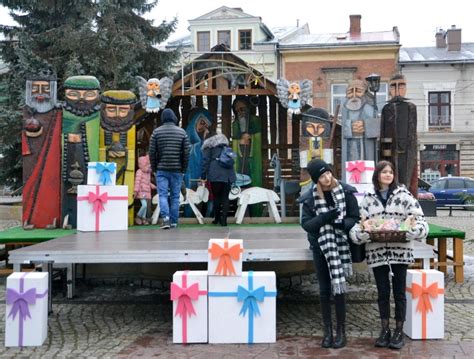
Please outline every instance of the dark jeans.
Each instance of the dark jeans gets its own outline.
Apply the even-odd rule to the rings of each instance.
[[[395,305],[395,320],[400,321],[405,321],[406,315],[406,278],[408,265],[404,264],[391,264],[392,270],[394,275],[392,278],[392,286]],[[390,317],[390,290],[389,265],[381,265],[383,266],[374,267],[373,270],[378,292],[378,302],[380,318],[388,320]]]
[[[331,310],[330,299],[332,291],[331,288],[331,281],[327,261],[319,246],[314,244],[313,249],[313,257],[320,289],[320,296],[321,310],[323,321],[323,323],[327,325],[331,323]],[[339,294],[334,296],[336,315],[337,324],[345,324],[346,309],[345,294]]]
[[[223,219],[226,219],[229,209],[229,194],[231,187],[230,183],[222,182],[211,182],[211,188],[214,199],[213,201],[214,213],[215,221],[219,221],[222,215]]]
[[[175,172],[158,170],[156,174],[157,188],[159,196],[160,214],[163,219],[170,222],[172,224],[177,224],[179,215],[179,202],[181,185],[183,180],[183,174],[179,172]]]

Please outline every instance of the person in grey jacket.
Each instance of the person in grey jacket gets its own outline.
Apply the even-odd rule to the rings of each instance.
[[[374,189],[366,194],[360,204],[361,222],[355,225],[350,232],[351,239],[357,244],[366,243],[366,256],[368,266],[373,269],[378,293],[378,305],[382,328],[379,336],[375,343],[375,347],[389,347],[393,349],[401,349],[404,344],[403,326],[406,315],[406,278],[408,265],[414,263],[413,250],[413,240],[424,241],[428,233],[428,227],[421,206],[404,185],[398,185],[394,165],[387,161],[381,161],[376,165],[372,180]],[[406,242],[396,243],[371,242],[369,234],[365,231],[364,222],[372,219],[394,219],[402,222],[408,219],[412,222],[406,236]],[[395,313],[396,327],[392,335],[389,325],[390,311],[390,288],[391,284],[395,303]]]
[[[189,140],[185,130],[177,126],[178,121],[176,116],[171,109],[164,109],[161,115],[161,121],[162,125],[153,131],[150,141],[149,152],[150,162],[153,173],[156,173],[156,179],[159,198],[160,212],[163,219],[162,229],[167,229],[178,226],[179,208],[179,196],[184,174],[188,165],[190,146]]]
[[[227,226],[227,216],[229,208],[229,194],[232,183],[236,181],[236,176],[234,168],[226,168],[220,165],[217,160],[225,146],[229,146],[229,142],[224,134],[217,134],[205,140],[201,148],[203,152],[202,162],[201,179],[203,181],[209,181],[211,186],[211,190],[214,197],[214,217],[213,224],[219,224],[223,226]]]

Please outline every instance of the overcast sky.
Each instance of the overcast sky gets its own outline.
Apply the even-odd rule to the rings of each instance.
[[[383,1],[355,0],[338,0],[332,1],[304,0],[284,2],[280,0],[200,0],[159,0],[158,4],[152,12],[146,15],[147,18],[154,19],[158,25],[163,19],[171,20],[174,16],[178,17],[179,23],[176,32],[171,35],[170,40],[185,36],[188,32],[188,20],[196,18],[222,6],[239,7],[245,12],[254,16],[260,16],[265,24],[269,27],[296,25],[298,19],[301,24],[308,23],[311,33],[343,33],[349,30],[349,14],[362,14],[361,27],[363,32],[382,31],[390,31],[395,25],[399,28],[402,46],[434,46],[435,33],[438,28],[446,29],[454,25],[462,30],[462,42],[474,42],[474,22],[472,12],[467,9],[469,1],[461,0],[432,0],[428,1],[414,0]],[[0,17],[2,25],[11,23],[6,8],[0,8]]]

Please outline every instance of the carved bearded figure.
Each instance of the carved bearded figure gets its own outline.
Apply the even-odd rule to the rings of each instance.
[[[133,208],[133,192],[135,176],[135,158],[136,136],[136,130],[134,122],[134,109],[137,99],[134,93],[130,91],[120,90],[110,90],[103,93],[101,97],[100,136],[100,161],[115,162],[117,165],[116,184],[121,185],[128,185],[129,211],[129,225],[133,224],[134,217]]]
[[[63,106],[63,130],[62,189],[62,214],[67,223],[74,227],[76,226],[77,218],[77,185],[87,184],[87,163],[91,161],[98,161],[99,157],[99,132],[100,120],[99,111],[100,107],[99,102],[99,97],[100,85],[98,79],[92,76],[73,76],[66,79],[64,84],[65,92],[65,102]]]
[[[26,104],[23,111],[24,117],[22,135],[23,174],[23,222],[25,229],[36,228],[56,227],[61,219],[61,203],[60,199],[61,181],[60,170],[61,148],[61,111],[56,108],[57,96],[57,88],[56,75],[50,74],[43,74],[36,76],[30,76],[26,83]]]
[[[342,161],[367,160],[376,160],[376,143],[380,130],[376,114],[374,113],[373,100],[367,92],[367,85],[365,81],[359,80],[353,80],[349,85],[346,91],[346,101],[342,109],[343,137]]]

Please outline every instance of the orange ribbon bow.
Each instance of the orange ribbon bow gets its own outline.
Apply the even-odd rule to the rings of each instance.
[[[438,283],[436,282],[432,283],[430,286],[426,287],[426,273],[422,271],[422,285],[420,286],[419,284],[413,283],[411,288],[406,288],[407,292],[411,293],[413,299],[419,298],[416,310],[421,313],[422,317],[422,339],[426,339],[427,333],[427,313],[433,310],[431,302],[431,298],[437,299],[438,295],[444,293],[444,288],[438,288]]]
[[[218,243],[213,243],[209,251],[213,260],[220,258],[216,269],[215,274],[220,274],[225,276],[233,274],[236,274],[232,261],[238,261],[240,257],[240,253],[243,251],[240,246],[240,244],[236,244],[230,247],[228,241],[224,241],[224,247],[221,247]]]

